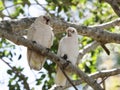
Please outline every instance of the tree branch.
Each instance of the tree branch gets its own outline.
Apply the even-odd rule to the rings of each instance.
[[[110,22],[95,26],[91,26],[91,28],[89,25],[89,27],[77,25],[70,23],[66,22],[55,17],[52,17],[51,20],[51,24],[54,29],[54,33],[56,34],[59,33],[64,32],[67,27],[69,26],[73,26],[73,27],[77,28],[77,29],[79,32],[79,34],[89,36],[97,40],[97,41],[101,41],[110,43],[111,42],[120,43],[120,34],[115,33],[111,33],[107,31],[102,30],[99,28],[109,28],[115,25],[119,26],[120,24],[120,18],[117,19]],[[0,30],[4,30],[5,32],[5,30],[10,32],[14,32],[19,35],[23,35],[27,34],[27,30],[23,30],[27,28],[32,24],[30,23],[33,23],[35,19],[36,18],[26,18],[17,20],[5,21],[1,21],[0,26]],[[79,61],[83,56],[84,55],[88,52],[90,51],[99,45],[96,41],[94,45],[94,41],[93,44],[89,46],[89,45],[85,47],[84,48],[81,52],[80,50],[80,53],[78,61],[79,63]]]
[[[66,22],[63,20],[61,20],[55,17],[51,17],[51,24],[54,30],[54,32],[55,34],[65,32],[65,29],[70,26],[76,28],[80,35],[87,36],[92,38],[99,42],[99,41],[103,41],[107,43],[120,43],[120,34],[114,33],[112,33],[108,31],[103,30],[99,28],[90,27],[79,25],[74,24]],[[16,20],[6,21],[2,21],[0,24],[0,29],[5,30],[12,32],[14,32],[22,34],[26,34],[26,30],[25,32],[24,29],[26,29],[34,22],[35,18],[25,18],[23,19]],[[111,27],[111,25],[119,25],[120,22],[119,18],[117,22],[117,20],[113,22],[107,24],[106,27]],[[23,29],[24,32],[22,33],[21,33]],[[106,26],[104,25],[103,25],[104,27]],[[119,24],[116,24],[117,23]]]
[[[99,71],[89,75],[90,78],[96,79],[101,78],[105,78],[116,75],[120,74],[120,68],[115,69],[107,70]],[[84,83],[84,81],[80,79],[81,80],[74,80],[73,83],[75,85],[79,85],[83,83]],[[65,87],[61,88],[61,90],[65,89],[66,88],[71,87],[71,84],[69,82]]]
[[[43,8],[48,14],[50,14],[49,10],[46,8],[36,0],[35,0],[37,4]]]
[[[99,44],[98,42],[94,41],[93,42],[87,45],[83,48],[81,48],[83,49],[79,51],[79,55],[77,61],[77,65],[78,65],[80,60],[82,59],[85,54],[95,49]]]
[[[73,87],[75,90],[78,90],[76,87],[72,82],[70,78],[69,78],[64,70],[65,69],[61,66],[60,68],[62,72],[69,82]]]
[[[120,26],[120,18],[118,18],[114,20],[109,22],[97,25],[89,26],[87,27],[95,28],[106,29],[117,26]]]
[[[25,75],[20,72],[15,68],[10,65],[9,63],[2,59],[1,59],[3,62],[9,66],[9,68],[11,68],[16,75],[19,76],[20,79],[22,80],[23,80],[23,84],[25,89],[28,90],[30,90],[29,84],[27,83]],[[20,78],[20,77],[21,77],[22,78]]]
[[[22,45],[23,45],[33,50],[34,50],[42,55],[44,55],[48,57],[49,58],[59,66],[64,65],[65,64],[65,60],[63,60],[63,59],[59,57],[55,54],[51,52],[46,48],[42,46],[37,44],[38,43],[33,43],[33,42],[28,40],[24,38],[14,34],[0,29],[0,36],[9,40],[15,43],[15,44]],[[88,77],[90,76],[88,76],[82,71],[78,68],[74,66],[70,63],[67,68],[69,70],[70,70],[75,73],[89,85],[95,90],[103,90],[99,84],[97,84],[97,83],[94,79],[90,78]]]

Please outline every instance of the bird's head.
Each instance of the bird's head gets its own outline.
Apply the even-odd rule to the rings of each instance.
[[[70,37],[77,35],[77,30],[76,29],[72,27],[68,27],[66,30],[67,36]]]
[[[43,15],[43,16],[38,17],[38,21],[43,22],[41,23],[45,24],[49,25],[50,23],[50,17],[48,16]]]

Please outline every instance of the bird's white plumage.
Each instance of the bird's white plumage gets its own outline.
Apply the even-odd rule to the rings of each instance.
[[[67,31],[67,35],[60,40],[59,44],[58,53],[57,52],[58,56],[63,57],[65,55],[67,55],[67,60],[68,60],[74,65],[76,65],[79,52],[78,36],[76,29],[72,27],[68,27],[70,28],[67,28],[66,33]],[[55,79],[55,83],[60,86],[65,86],[66,82],[66,78],[60,69],[59,67],[57,70],[57,73]]]
[[[49,21],[47,20],[45,20],[49,17],[41,16],[39,17],[38,17],[28,30],[27,38],[30,40],[34,41],[39,44],[47,48],[50,48],[52,46],[53,42],[54,35],[52,31],[52,26],[51,28],[48,24]],[[40,54],[36,52],[31,50],[31,49],[28,48],[27,55],[28,59],[28,63],[31,69],[38,70],[39,70],[43,67],[46,57],[41,55]]]

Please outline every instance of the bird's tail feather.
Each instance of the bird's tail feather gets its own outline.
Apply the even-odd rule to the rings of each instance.
[[[60,69],[59,67],[57,70],[57,73],[55,79],[55,84],[59,86],[65,86],[67,80],[63,73]]]
[[[28,61],[30,68],[36,70],[41,70],[45,62],[46,57],[39,54],[33,51],[28,51],[28,55],[29,53],[28,58],[29,60]]]

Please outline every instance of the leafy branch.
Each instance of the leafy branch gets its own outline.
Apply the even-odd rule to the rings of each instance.
[[[7,73],[11,75],[12,75],[13,72],[15,75],[13,78],[13,79],[17,79],[15,78],[19,77],[19,80],[18,81],[22,83],[23,83],[24,87],[26,90],[30,90],[29,83],[28,85],[27,79],[28,79],[25,75],[21,73],[23,69],[17,68],[13,66],[12,66],[7,62],[3,59],[1,59],[4,63],[8,65],[11,70],[8,70]],[[16,85],[12,85],[12,81],[9,81],[9,86],[11,86],[11,89],[10,90],[15,88],[13,87],[17,87],[16,86],[20,89],[20,88],[17,82]]]

